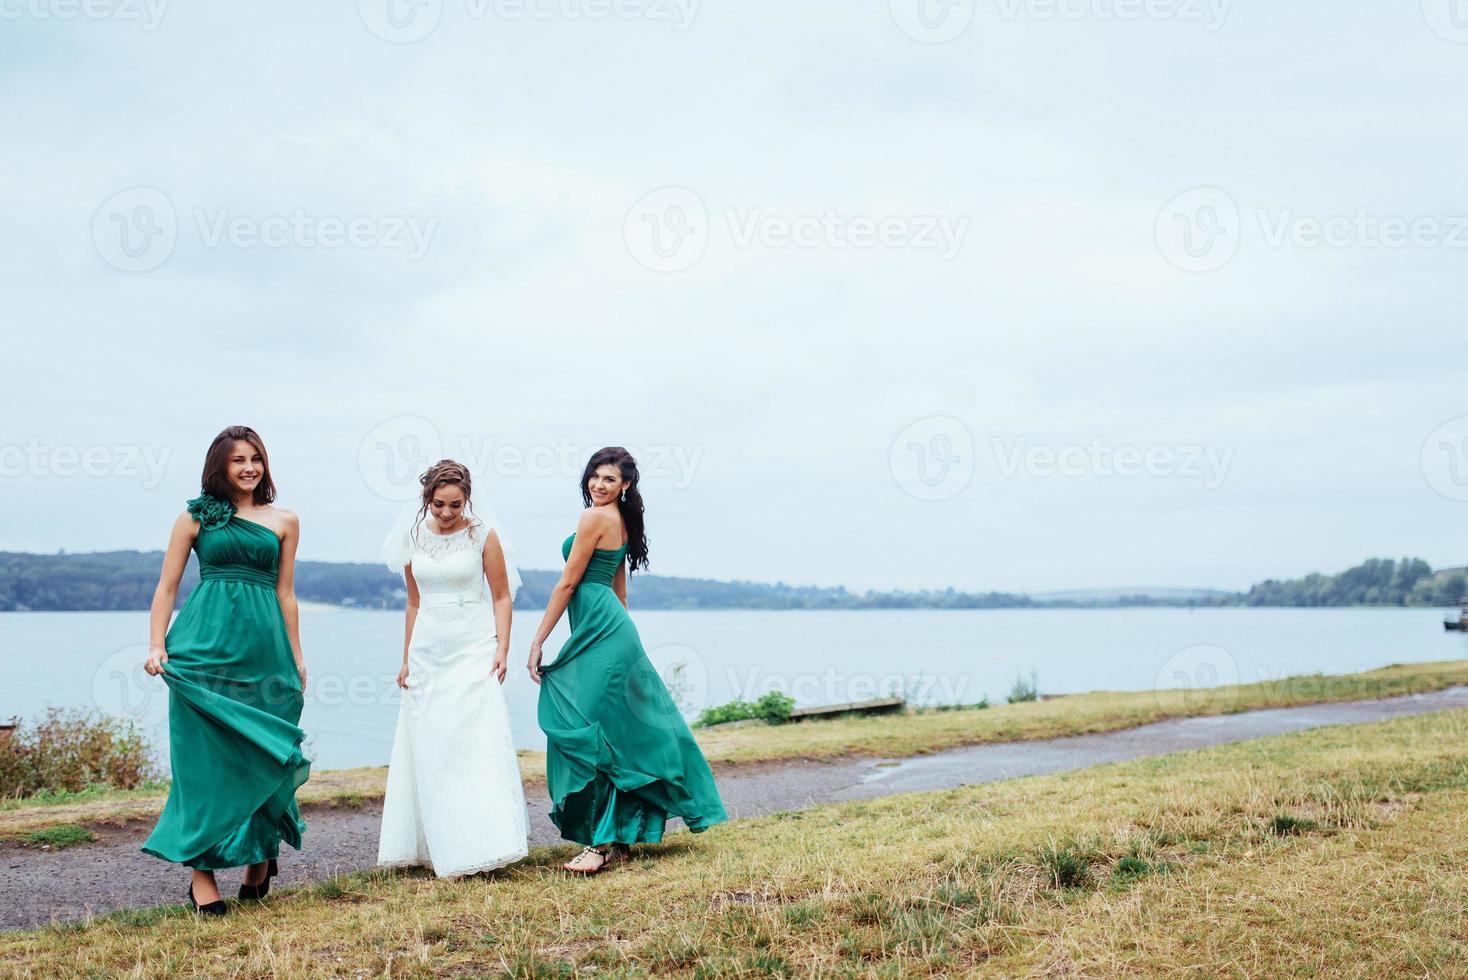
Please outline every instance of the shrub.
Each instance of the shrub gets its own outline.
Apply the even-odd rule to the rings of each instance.
[[[1017,677],[1014,681],[1007,699],[1008,703],[1032,702],[1038,700],[1038,672],[1032,669],[1031,676],[1028,680],[1022,677]]]
[[[26,797],[40,793],[75,793],[99,786],[121,789],[134,789],[154,778],[154,767],[147,744],[133,722],[91,712],[50,707],[40,721],[27,725],[19,724],[8,739],[0,742],[0,798]]]
[[[751,719],[755,716],[753,703],[740,699],[736,699],[725,704],[704,709],[699,715],[694,724],[695,727],[704,727],[734,721]]]
[[[754,705],[757,716],[764,719],[768,724],[779,724],[787,722],[795,705],[794,698],[777,691],[770,691],[761,697]]]
[[[770,691],[753,703],[739,699],[702,711],[694,723],[695,727],[702,727],[734,721],[754,719],[761,719],[770,724],[780,724],[788,721],[795,704],[794,698],[777,691]]]

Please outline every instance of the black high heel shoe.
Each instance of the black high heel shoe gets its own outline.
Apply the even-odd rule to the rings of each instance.
[[[265,880],[261,884],[255,885],[241,884],[238,896],[240,900],[262,901],[269,891],[271,877],[278,875],[278,867],[276,859],[269,859],[268,861]]]
[[[223,916],[227,914],[226,904],[222,899],[202,905],[198,904],[194,897],[192,884],[191,882],[187,894],[189,904],[194,912],[212,916]]]

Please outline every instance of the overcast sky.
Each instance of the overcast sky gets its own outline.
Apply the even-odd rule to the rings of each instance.
[[[1447,1],[1266,3],[1195,0],[725,0],[376,0],[235,5],[127,0],[0,0],[5,405],[0,439],[0,549],[160,549],[219,428],[246,422],[265,435],[283,502],[303,517],[303,559],[371,560],[417,467],[441,454],[471,463],[527,567],[554,567],[581,505],[575,480],[591,449],[621,443],[643,455],[653,572],[866,587],[1035,590],[1121,586],[1245,586],[1260,578],[1343,568],[1371,555],[1421,555],[1437,566],[1468,562],[1468,362],[1464,356],[1468,38]]]

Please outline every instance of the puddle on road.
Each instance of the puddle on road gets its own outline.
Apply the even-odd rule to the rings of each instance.
[[[864,784],[884,779],[896,771],[905,767],[908,760],[890,759],[882,759],[874,762],[870,771],[863,773],[860,780]]]

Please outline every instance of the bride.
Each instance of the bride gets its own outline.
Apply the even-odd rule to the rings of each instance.
[[[415,514],[411,507],[384,544],[384,560],[404,575],[408,594],[403,663],[397,679],[402,696],[386,786],[378,855],[378,866],[427,866],[439,877],[466,875],[503,866],[527,855],[528,815],[503,692],[514,594],[521,581],[491,518],[479,518],[471,507],[471,479],[467,467],[442,459],[421,476],[422,498]]]

